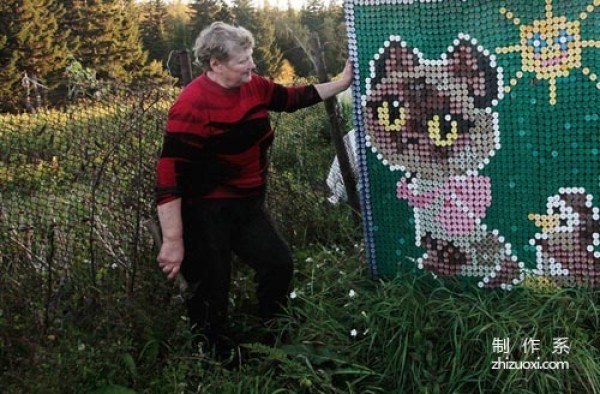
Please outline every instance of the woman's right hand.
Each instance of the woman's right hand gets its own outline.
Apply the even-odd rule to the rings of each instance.
[[[183,238],[178,240],[164,240],[157,258],[157,261],[160,268],[167,276],[169,280],[174,279],[180,271],[182,260],[183,262],[184,253]]]

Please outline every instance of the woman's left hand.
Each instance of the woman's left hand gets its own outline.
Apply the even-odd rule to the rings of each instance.
[[[345,65],[344,70],[343,68],[341,79],[344,83],[346,87],[346,89],[351,85],[353,78],[353,69],[352,62],[348,59],[347,58]]]

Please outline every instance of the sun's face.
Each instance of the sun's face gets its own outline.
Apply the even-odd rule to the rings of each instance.
[[[581,28],[580,20],[585,20],[595,7],[600,6],[600,0],[595,0],[587,6],[585,10],[579,14],[579,20],[569,20],[564,16],[553,16],[552,0],[546,0],[546,18],[535,20],[530,24],[522,24],[520,19],[504,7],[498,11],[520,28],[520,41],[518,45],[496,48],[496,53],[503,54],[514,52],[521,52],[521,68],[505,87],[505,92],[510,92],[518,83],[525,73],[534,73],[538,80],[546,80],[549,84],[549,103],[553,105],[557,103],[556,79],[563,77],[568,77],[571,71],[580,69],[583,75],[587,76],[600,90],[600,82],[598,82],[598,75],[589,68],[582,65],[582,48],[600,48],[600,41],[586,40],[581,39]]]
[[[522,49],[521,53],[523,68],[526,71],[535,73],[538,79],[550,80],[559,77],[566,77],[572,69],[581,68],[581,50],[579,28],[579,22],[568,22],[565,17],[556,17],[549,20],[534,21],[534,25],[520,25],[521,45]]]

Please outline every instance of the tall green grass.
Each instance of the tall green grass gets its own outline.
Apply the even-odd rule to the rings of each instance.
[[[106,296],[100,309],[82,302],[76,316],[66,316],[60,326],[38,338],[18,337],[17,328],[0,319],[1,328],[16,335],[3,335],[3,341],[15,341],[6,357],[29,356],[18,369],[3,370],[2,392],[92,392],[120,393],[127,388],[136,392],[157,393],[519,393],[596,393],[600,387],[597,293],[583,290],[560,290],[550,293],[522,287],[509,292],[482,290],[471,284],[442,282],[426,274],[408,269],[393,280],[373,281],[366,276],[360,245],[331,246],[314,245],[296,250],[297,271],[287,315],[278,320],[269,330],[278,340],[273,347],[259,342],[266,330],[252,316],[253,284],[245,267],[240,266],[234,279],[232,325],[240,344],[238,360],[227,363],[220,361],[194,347],[181,306],[157,275],[154,291],[129,299]],[[570,366],[565,370],[494,370],[491,363],[501,356],[492,349],[495,338],[511,341],[509,359],[516,361],[566,361]],[[569,354],[552,354],[552,339],[567,336],[569,344]],[[525,354],[518,343],[526,338],[540,339],[540,352]]]

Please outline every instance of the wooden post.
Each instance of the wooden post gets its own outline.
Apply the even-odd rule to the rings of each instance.
[[[31,81],[28,76],[27,72],[24,72],[24,76],[21,81],[22,86],[24,87],[26,92],[25,95],[25,100],[24,104],[26,108],[29,113],[35,113],[35,107],[32,105],[31,100]]]
[[[181,72],[182,83],[184,87],[192,81],[192,73],[190,55],[188,49],[183,50],[179,51],[179,55]]]
[[[39,87],[38,79],[37,78],[37,74],[33,73],[32,78],[34,90],[36,101],[36,109],[37,109],[41,108],[42,104],[42,99]]]
[[[331,133],[332,139],[339,163],[342,177],[348,198],[348,202],[352,209],[356,218],[360,218],[360,204],[356,187],[356,180],[351,166],[346,147],[343,139],[344,133],[342,125],[340,111],[337,99],[334,97],[324,101],[325,106],[331,127]],[[316,69],[318,78],[321,83],[328,81],[327,71],[324,59],[323,50],[321,46],[319,37],[316,32],[311,32],[311,59]]]

